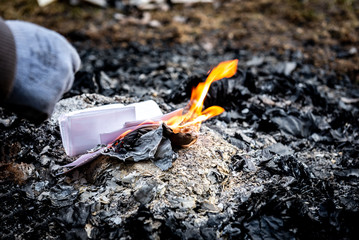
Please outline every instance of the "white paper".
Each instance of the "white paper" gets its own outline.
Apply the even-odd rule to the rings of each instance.
[[[37,0],[38,3],[40,7],[43,7],[57,0]]]
[[[61,115],[59,119],[60,130],[63,144],[65,151],[69,156],[73,156],[84,153],[100,144],[107,144],[113,141],[117,137],[116,133],[122,129],[125,123],[130,121],[145,120],[163,115],[159,107],[153,100],[123,106],[122,104],[113,104],[76,111]]]

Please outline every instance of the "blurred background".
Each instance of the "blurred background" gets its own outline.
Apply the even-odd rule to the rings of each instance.
[[[170,47],[175,44],[196,44],[202,46],[205,51],[217,51],[221,49],[245,49],[255,53],[274,50],[280,53],[286,51],[301,51],[306,62],[339,73],[347,74],[352,82],[359,83],[359,1],[349,0],[244,0],[95,0],[2,0],[0,6],[0,16],[5,19],[18,19],[33,22],[54,30],[62,34],[78,48],[106,48],[125,47],[130,43],[134,42],[155,47]]]

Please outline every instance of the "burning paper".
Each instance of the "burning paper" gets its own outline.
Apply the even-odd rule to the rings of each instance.
[[[100,144],[107,144],[117,138],[118,132],[123,128],[125,123],[130,121],[141,120],[143,121],[147,118],[153,118],[161,116],[162,112],[158,106],[153,100],[142,102],[125,106],[122,104],[112,104],[73,112],[60,116],[59,121],[60,130],[63,144],[66,154],[70,156],[74,156],[85,153]]]
[[[105,146],[101,147],[95,151],[83,155],[75,161],[69,164],[65,165],[62,174],[83,165],[93,160],[102,154],[112,156],[124,161],[132,161],[153,160],[158,167],[165,171],[172,166],[172,161],[176,158],[176,154],[171,147],[188,147],[196,141],[200,128],[202,122],[210,118],[220,114],[225,110],[221,107],[215,105],[203,110],[203,103],[212,82],[225,78],[229,78],[235,75],[237,69],[238,59],[221,63],[210,71],[209,75],[206,80],[193,89],[190,101],[186,107],[162,116],[154,117],[150,120],[142,121],[134,121],[125,123],[122,129],[116,131],[118,137]],[[147,119],[152,118],[148,116]]]

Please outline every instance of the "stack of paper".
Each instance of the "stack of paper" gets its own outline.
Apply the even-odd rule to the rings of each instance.
[[[62,140],[65,151],[69,156],[73,156],[84,153],[100,144],[108,144],[117,138],[117,132],[122,129],[125,123],[132,121],[149,120],[163,115],[159,107],[153,100],[123,106],[122,104],[113,104],[76,111],[70,113],[64,114],[59,117],[59,122]]]

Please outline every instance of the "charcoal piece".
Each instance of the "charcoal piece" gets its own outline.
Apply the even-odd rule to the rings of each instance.
[[[343,156],[338,163],[339,164],[344,167],[347,168],[359,168],[359,149],[358,147],[354,147],[350,146],[345,148],[344,147],[345,151]]]
[[[270,152],[268,148],[266,148],[262,150],[261,153],[260,158],[260,162],[263,163],[267,162],[273,158],[273,154]]]
[[[246,143],[236,138],[230,137],[229,140],[230,143],[235,146],[239,148],[240,149],[247,149],[247,147]]]
[[[104,95],[109,96],[113,95],[115,92],[114,88],[115,89],[117,85],[116,80],[113,79],[108,76],[105,72],[101,71],[95,75],[95,78],[99,88],[99,92]]]
[[[99,89],[99,87],[96,81],[95,80],[95,76],[93,73],[81,70],[75,74],[75,79],[72,87],[70,91],[66,93],[65,92],[64,98],[66,98],[78,95],[84,93],[98,93]]]
[[[338,142],[347,142],[348,140],[339,129],[333,130],[332,128],[330,131],[331,137],[337,141]]]
[[[273,174],[276,174],[290,176],[294,177],[297,181],[304,182],[309,182],[313,175],[307,166],[299,160],[293,156],[291,155],[286,155],[282,156],[271,159],[267,162],[265,162],[265,169]]]
[[[212,84],[207,94],[206,98],[204,102],[204,106],[207,107],[215,105],[221,106],[227,109],[236,109],[238,105],[240,105],[242,101],[247,100],[251,97],[251,93],[246,87],[241,85],[238,79],[222,79],[221,81],[217,81]]]
[[[16,116],[12,116],[10,117],[5,119],[1,118],[0,119],[0,125],[4,126],[6,128],[11,127],[12,124],[16,121],[17,117]]]
[[[271,152],[275,153],[282,156],[287,155],[292,155],[294,152],[292,148],[291,150],[291,148],[287,146],[282,144],[283,143],[278,143],[274,144],[268,147],[267,149]]]
[[[335,205],[332,201],[328,200],[327,200],[323,202],[319,205],[318,214],[321,218],[328,218],[330,216],[331,212],[335,211]]]
[[[248,172],[255,171],[257,170],[256,166],[253,161],[246,159],[246,157],[241,155],[237,155],[232,156],[230,165],[229,166],[231,170],[240,172],[244,170]],[[223,181],[224,177],[220,175],[218,175],[222,177],[221,181]],[[214,176],[218,178],[218,176],[214,175]],[[209,173],[211,173],[210,171]]]
[[[177,158],[177,153],[174,152],[172,148],[172,144],[171,140],[164,136],[169,131],[167,126],[163,125],[157,126],[149,126],[141,127],[135,130],[128,134],[122,139],[114,143],[112,147],[102,153],[102,154],[117,158],[123,161],[133,161],[135,162],[147,160],[153,160],[156,166],[163,170],[168,170],[172,165],[172,161]],[[163,126],[165,126],[165,132]]]
[[[201,71],[195,73],[180,83],[180,85],[175,88],[172,92],[167,98],[166,100],[170,102],[177,103],[183,102],[184,101],[190,97],[192,89],[193,88],[206,79],[206,72],[205,72],[201,70]]]
[[[165,124],[163,124],[164,130],[164,136],[168,137],[170,140],[173,146],[182,147],[186,147],[192,144],[196,141],[198,136],[196,135],[195,131],[182,133],[183,132],[175,133],[174,133],[172,129]]]
[[[207,175],[208,180],[213,184],[218,183],[220,183],[224,181],[226,177],[216,169],[214,168],[210,169],[209,170],[209,171]]]
[[[344,178],[357,178],[358,180],[359,176],[359,169],[348,169],[346,170],[337,171],[334,173],[337,177]]]
[[[171,167],[172,167],[172,163],[177,157],[177,153],[175,153],[172,149],[171,142],[169,139],[165,138],[164,137],[158,147],[157,152],[156,151],[154,162],[157,167],[164,171],[167,170]]]
[[[118,140],[117,144],[115,141],[114,145],[119,149],[123,149],[130,150],[137,147],[140,144],[145,140],[149,141],[150,137],[148,136],[154,134],[154,136],[159,136],[163,133],[161,132],[156,132],[156,130],[160,130],[157,125],[151,126],[146,126],[148,125],[141,127],[140,125],[138,129],[137,129],[128,133],[123,139]],[[138,142],[138,140],[143,137],[144,138],[142,141]],[[145,134],[150,134],[148,135]]]
[[[296,158],[292,156],[286,155],[287,156],[283,156],[278,159],[278,166],[280,170],[284,173],[294,177],[296,180],[300,181],[309,182],[312,177],[312,174],[307,166],[300,161]]]
[[[266,110],[263,106],[252,104],[251,105],[241,111],[241,113],[245,119],[246,122],[257,125],[258,123],[258,130],[267,132],[270,131],[277,130],[276,125],[270,121],[267,115]]]
[[[187,223],[186,229],[183,234],[183,239],[204,239],[201,236],[200,231],[199,229],[195,227],[188,224]]]
[[[271,119],[278,127],[280,129],[284,132],[290,134],[294,136],[302,136],[307,137],[308,135],[309,134],[305,131],[304,130],[302,121],[301,120],[294,116],[288,116],[286,117],[275,117]]]
[[[213,228],[205,227],[201,227],[200,230],[201,235],[204,240],[207,240],[216,239],[216,232]]]
[[[241,235],[242,233],[241,229],[237,226],[236,225],[238,224],[232,224],[228,225],[224,228],[223,233],[224,236],[228,236],[228,239],[241,239]]]
[[[153,215],[151,211],[143,205],[141,205],[138,209],[138,211],[134,213],[129,217],[127,219],[125,223],[125,228],[128,232],[129,236],[133,239],[150,239],[151,233],[152,231],[151,222],[153,222]]]
[[[235,138],[240,139],[238,140],[243,140],[245,142],[249,144],[253,141],[253,139],[246,135],[244,132],[239,129],[235,132]]]
[[[88,219],[90,215],[90,210],[91,206],[84,203],[80,203],[78,204],[69,206],[68,208],[61,208],[59,215],[57,218],[58,221],[67,225],[74,227],[83,228],[87,222]]]
[[[278,217],[274,216],[263,215],[258,219],[253,220],[244,224],[245,229],[248,231],[247,235],[249,235],[251,239],[295,239],[293,233],[284,225],[284,221]]]
[[[72,228],[71,230],[66,232],[65,235],[65,239],[77,239],[84,240],[88,239],[87,233],[86,233],[85,229],[81,228],[82,229]]]
[[[251,97],[251,92],[255,92],[255,87],[253,79],[251,74],[244,71],[238,70],[235,76],[229,79],[221,79],[220,81],[216,81],[212,83],[204,101],[204,106],[207,107],[211,106],[216,105],[223,107],[227,110],[233,109],[237,109],[241,105],[242,101],[247,100]]]
[[[315,132],[318,128],[317,121],[316,123],[316,118],[313,114],[309,113],[308,114],[304,114],[298,117],[293,115],[278,116],[271,118],[271,121],[276,124],[279,129],[283,132],[298,137],[308,137]]]
[[[134,196],[135,200],[139,202],[144,205],[148,203],[154,198],[155,194],[154,187],[155,189],[155,184],[153,183],[142,183],[144,184],[140,186],[140,188],[135,191]]]
[[[108,155],[112,157],[115,157],[123,161],[132,161],[136,162],[146,160],[154,159],[155,154],[163,136],[163,130],[162,125],[156,129],[150,128],[141,128],[134,131],[125,136],[119,143],[107,151],[103,152],[104,155]]]
[[[57,207],[62,207],[72,205],[79,193],[73,186],[57,185],[56,185],[50,190],[49,195],[49,197],[51,201],[52,205],[53,205]]]
[[[316,133],[312,134],[309,138],[311,140],[315,142],[324,142],[329,143],[333,141],[333,139],[331,137],[317,134],[318,133]]]
[[[342,128],[345,123],[349,123],[355,126],[357,126],[358,125],[359,113],[358,111],[338,111],[338,109],[335,109],[334,113],[333,111],[333,116],[330,122],[329,123],[332,129],[337,129]]]
[[[258,81],[257,86],[259,90],[262,94],[264,93],[272,95],[281,96],[281,95],[288,96],[292,96],[292,95],[297,89],[295,80],[293,78],[285,76],[286,75],[281,75],[273,74],[275,75],[268,76],[263,79],[263,81]]]
[[[220,81],[216,81],[212,83],[207,94],[204,102],[204,106],[207,107],[215,105],[221,106],[228,110],[231,109],[236,109],[238,104],[239,106],[243,100],[248,100],[251,96],[251,92],[255,92],[256,88],[253,76],[249,73],[239,69],[234,77],[227,79],[221,79]],[[176,103],[183,101],[190,96],[192,88],[198,85],[199,83],[204,81],[206,77],[203,73],[202,75],[195,75],[191,77],[185,81],[181,82],[181,85],[177,87],[173,92],[167,99],[167,100],[171,102]]]
[[[250,92],[255,93],[256,91],[256,86],[254,77],[252,73],[248,71],[246,72],[245,73],[245,74],[243,78],[243,86],[247,88]]]
[[[316,85],[309,83],[298,83],[300,84],[296,84],[296,87],[295,92],[291,98],[292,102],[300,102],[306,105],[313,105],[317,107],[322,107],[323,109],[327,109],[328,107],[328,101],[323,93],[318,91],[318,87]]]
[[[255,172],[257,169],[256,165],[252,159],[249,159],[245,158],[245,161],[244,170],[248,172]]]

